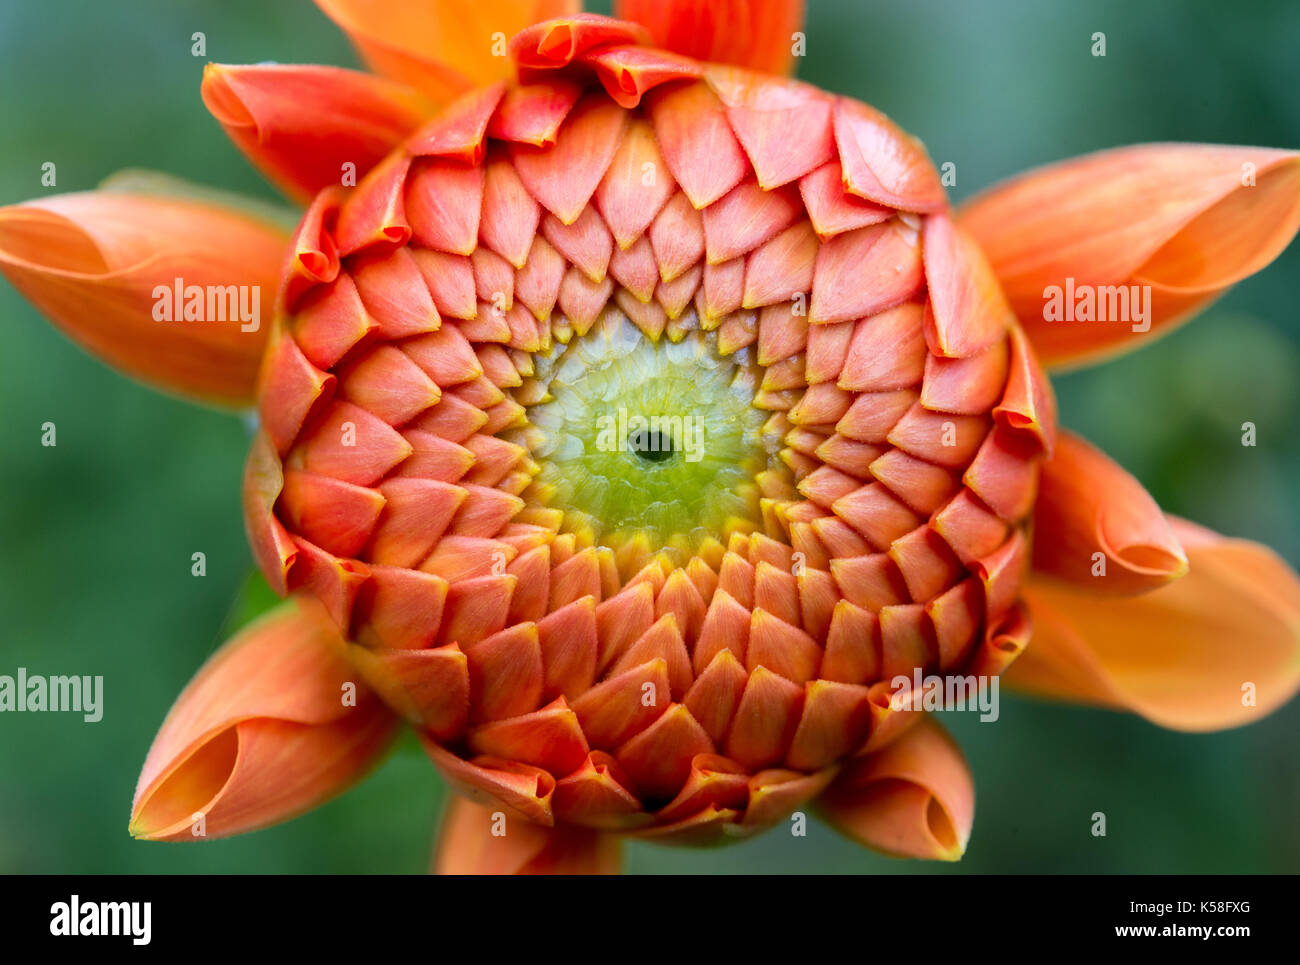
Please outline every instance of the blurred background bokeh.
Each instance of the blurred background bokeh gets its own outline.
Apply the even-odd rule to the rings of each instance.
[[[249,434],[242,421],[159,396],[114,374],[75,348],[0,281],[0,673],[104,675],[105,718],[91,725],[70,714],[0,714],[0,872],[415,872],[425,870],[444,787],[409,735],[368,781],[307,817],[243,838],[189,846],[134,843],[125,830],[135,779],[155,730],[181,687],[252,603],[239,601],[251,568],[239,511],[239,476]],[[1027,167],[1100,148],[1138,141],[1177,140],[1300,147],[1300,5],[1293,0],[1030,3],[1025,0],[811,0],[802,78],[871,102],[924,140],[936,162],[955,162],[957,199]],[[1179,735],[1125,716],[1007,698],[998,723],[980,725],[971,714],[944,715],[968,754],[977,784],[977,818],[969,852],[956,867],[898,862],[869,854],[816,822],[803,839],[778,830],[742,845],[705,852],[633,845],[626,866],[635,872],[1294,872],[1300,869],[1300,700],[1255,726],[1215,735]],[[0,203],[91,187],[121,167],[150,167],[272,200],[275,194],[245,163],[201,105],[197,90],[204,59],[191,56],[191,34],[203,31],[211,61],[356,63],[341,34],[306,0],[5,0],[0,18]],[[1239,286],[1192,325],[1134,356],[1057,380],[1064,423],[1095,440],[1140,478],[1168,510],[1275,546],[1293,565],[1300,561],[1300,245],[1293,245],[1269,270]],[[57,163],[57,189],[41,187],[41,164]],[[40,446],[41,424],[57,423],[58,447]],[[207,577],[190,576],[191,553],[207,553]],[[1242,448],[1240,425],[1258,426],[1258,447]],[[1107,837],[1091,836],[1091,814],[1107,814]],[[1106,57],[1090,55],[1095,31],[1107,35]]]

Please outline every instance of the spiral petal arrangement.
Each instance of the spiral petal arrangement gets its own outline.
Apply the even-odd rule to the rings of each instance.
[[[432,758],[455,784],[537,822],[693,837],[765,826],[825,787],[845,757],[882,748],[917,718],[891,703],[900,675],[1000,673],[1026,643],[1029,623],[1018,599],[1039,465],[1050,452],[1056,425],[1050,388],[981,254],[947,215],[940,180],[920,146],[870,107],[791,81],[621,46],[616,25],[586,17],[523,32],[511,46],[528,82],[470,94],[413,135],[351,194],[322,193],[299,229],[262,388],[264,434],[248,466],[248,523],[261,563],[278,589],[315,593],[350,640],[355,664],[394,708],[422,729]],[[663,457],[597,442],[628,411],[700,428],[695,462],[665,433]]]

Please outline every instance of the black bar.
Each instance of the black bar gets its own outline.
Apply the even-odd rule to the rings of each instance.
[[[911,954],[1056,950],[1098,946],[1179,948],[1198,944],[1227,952],[1258,939],[1277,944],[1294,935],[1293,880],[1261,877],[1000,877],[904,875],[795,881],[736,877],[679,879],[670,885],[640,879],[486,880],[404,877],[11,877],[13,897],[0,905],[0,932],[6,944],[78,945],[78,951],[195,950],[206,955],[320,951],[334,956],[351,948],[378,958],[412,941],[431,956],[474,954],[464,943],[483,941],[488,954],[501,954],[503,943],[523,942],[537,955],[568,937],[605,938],[667,958],[689,955],[690,935],[715,935],[727,950],[751,946],[771,952],[774,942],[803,944],[808,960],[861,947],[863,961],[887,948]],[[119,922],[118,935],[51,934],[72,931],[72,895],[78,896],[77,932],[91,921]],[[148,902],[148,943],[143,942],[144,904],[128,919],[122,906],[104,910],[102,903]]]

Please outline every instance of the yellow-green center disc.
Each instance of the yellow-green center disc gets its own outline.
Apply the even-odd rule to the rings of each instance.
[[[760,375],[744,350],[724,359],[716,352],[713,335],[694,331],[678,342],[652,342],[620,312],[608,309],[589,333],[534,357],[537,379],[547,387],[547,398],[529,410],[531,450],[542,467],[536,480],[551,506],[566,510],[566,530],[589,526],[598,542],[616,548],[631,539],[643,538],[651,547],[694,551],[705,538],[721,538],[738,523],[755,520],[758,496],[753,477],[768,464],[760,433],[767,414],[752,405]]]

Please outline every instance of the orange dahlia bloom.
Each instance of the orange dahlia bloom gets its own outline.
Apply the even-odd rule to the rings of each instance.
[[[1143,145],[1064,162],[1010,181],[954,212],[924,148],[877,109],[789,79],[801,4],[625,0],[618,20],[578,13],[567,0],[316,1],[345,29],[378,77],[327,67],[210,65],[202,98],[237,146],[307,210],[290,238],[258,214],[213,197],[154,196],[135,183],[0,209],[0,269],[76,341],[139,379],[209,401],[256,405],[261,421],[246,468],[245,518],[254,554],[272,587],[295,600],[243,630],[207,664],[178,700],[149,752],[133,804],[132,834],[171,841],[238,833],[288,818],[342,790],[375,760],[403,719],[456,790],[434,863],[438,871],[578,871],[616,868],[618,834],[689,844],[749,836],[812,802],[845,834],[891,855],[958,859],[974,820],[973,785],[959,750],[920,705],[916,676],[1007,680],[1025,691],[1132,711],[1167,727],[1200,731],[1243,724],[1281,705],[1300,687],[1300,581],[1270,550],[1164,516],[1135,478],[1059,426],[1044,368],[1140,347],[1273,259],[1300,229],[1300,154],[1276,149]],[[159,322],[159,290],[190,285],[258,289],[275,308],[264,327],[208,317]],[[1047,302],[1097,318],[1123,294],[1131,319],[1067,323]]]

